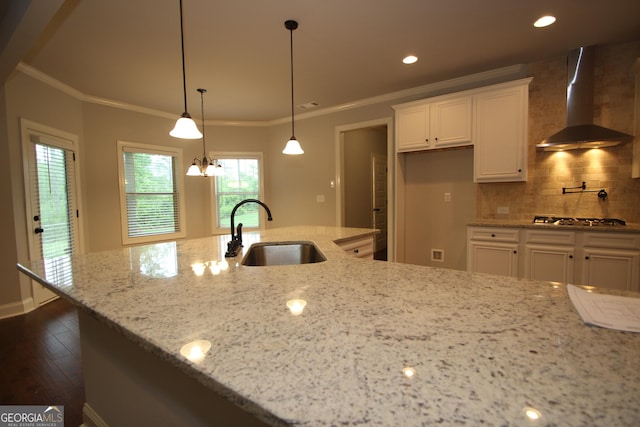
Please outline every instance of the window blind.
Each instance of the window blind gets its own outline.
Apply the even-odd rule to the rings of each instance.
[[[123,152],[127,229],[127,234],[130,238],[177,233],[181,230],[178,187],[176,178],[178,161],[175,156],[171,155],[137,151],[131,148],[125,148]]]

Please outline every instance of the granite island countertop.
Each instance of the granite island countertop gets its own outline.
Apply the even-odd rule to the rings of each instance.
[[[224,264],[227,235],[127,248],[73,257],[70,262],[32,262],[19,268],[133,342],[271,425],[327,426],[332,425],[542,425],[546,426],[635,425],[640,424],[640,334],[586,326],[572,305],[564,285],[350,257],[333,242],[374,233],[370,230],[323,227],[291,227],[244,234],[245,251],[253,241],[312,240],[328,259],[322,263],[289,266],[251,267],[239,265],[242,254]],[[211,341],[211,348],[200,363],[191,362],[179,353],[183,344],[199,339]],[[294,298],[307,301],[302,315],[292,315],[286,304]],[[202,275],[196,275],[197,266],[207,263]],[[404,368],[413,368],[414,376],[405,375]],[[541,417],[534,422],[526,415],[533,413]]]

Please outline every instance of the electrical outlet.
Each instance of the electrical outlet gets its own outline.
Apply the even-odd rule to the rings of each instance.
[[[509,207],[497,207],[497,214],[509,214]]]
[[[450,192],[445,192],[444,195],[444,202],[451,202],[452,198],[452,196]]]
[[[433,249],[432,247],[431,252],[431,261],[438,262],[444,262],[444,250],[440,249]]]
[[[318,203],[322,203],[325,202],[325,195],[323,194],[319,195],[316,196],[316,200]]]

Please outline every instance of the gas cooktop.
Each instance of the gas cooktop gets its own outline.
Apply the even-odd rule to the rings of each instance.
[[[626,225],[626,221],[615,218],[579,218],[567,217],[545,216],[534,216],[533,223],[536,224],[569,225],[582,226],[622,226]]]

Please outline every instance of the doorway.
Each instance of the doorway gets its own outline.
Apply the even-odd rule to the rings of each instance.
[[[80,221],[78,197],[77,137],[23,119],[22,124],[22,141],[25,164],[25,193],[30,260],[45,259],[45,278],[64,284],[72,284],[71,267],[71,255],[80,252]],[[34,281],[32,285],[33,299],[35,307],[43,305],[56,297],[54,293]]]
[[[391,135],[392,118],[341,126],[336,129],[338,177],[336,182],[338,214],[338,226],[366,228],[376,228],[381,230],[374,242],[375,260],[393,260],[394,253],[393,238],[393,205],[388,202],[389,194],[393,194],[389,170],[388,153],[392,152]]]

